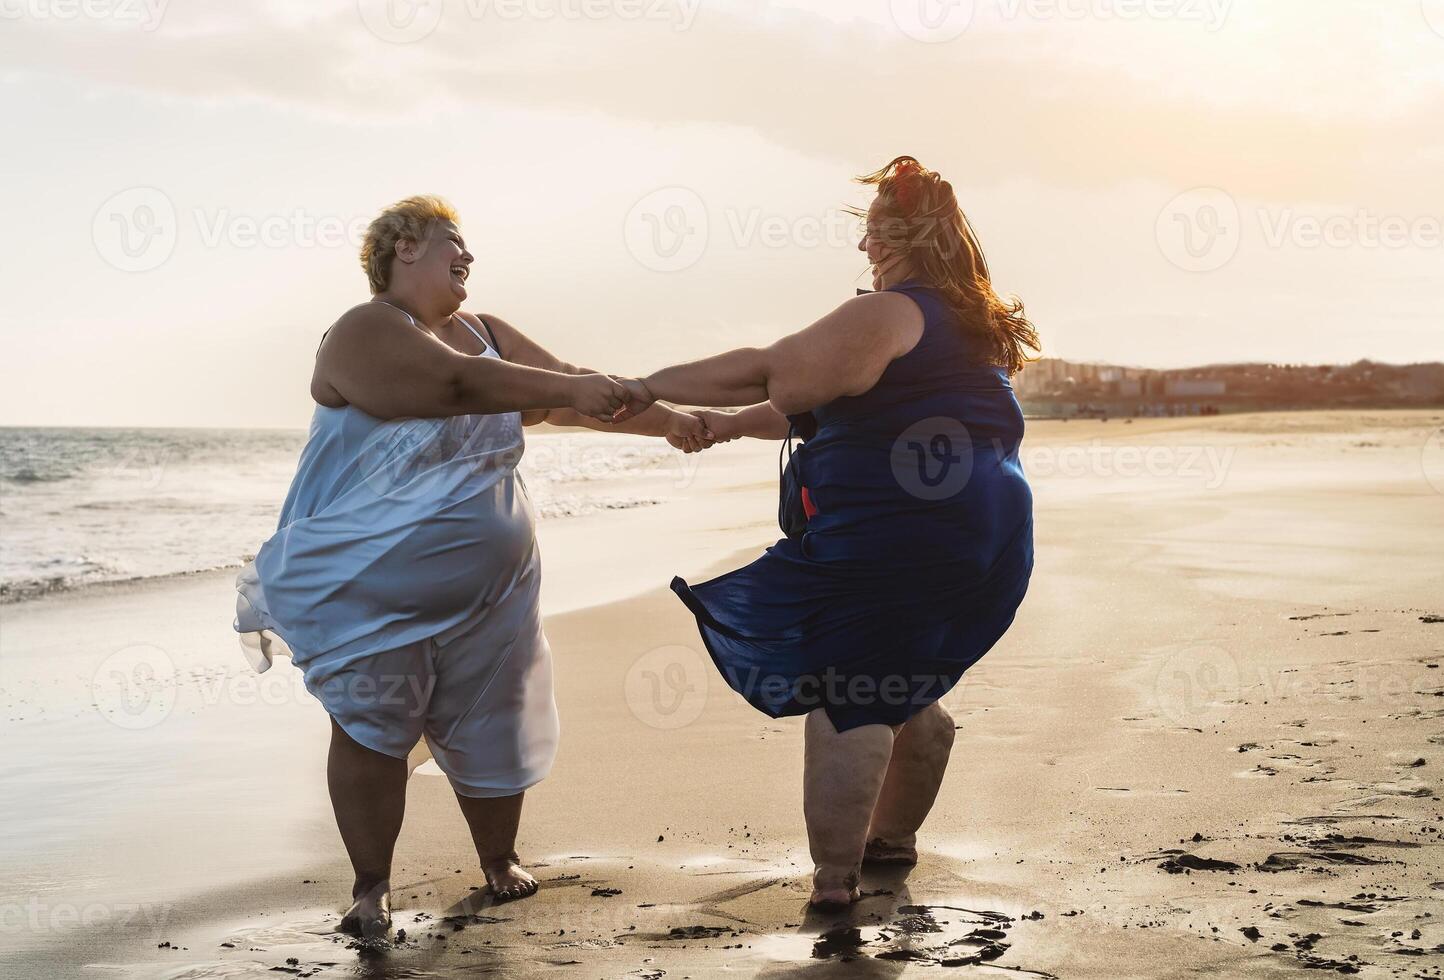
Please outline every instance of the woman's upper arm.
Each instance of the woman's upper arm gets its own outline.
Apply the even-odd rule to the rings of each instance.
[[[898,293],[876,292],[853,298],[805,329],[781,339],[768,348],[768,400],[778,411],[789,415],[811,410],[839,397],[862,394],[874,386],[890,362],[912,349],[920,339],[923,327],[923,313],[912,300]]]
[[[327,334],[318,353],[317,375],[347,402],[378,418],[439,417],[456,414],[464,386],[465,357],[408,322],[399,312],[368,304],[354,309],[342,316]]]

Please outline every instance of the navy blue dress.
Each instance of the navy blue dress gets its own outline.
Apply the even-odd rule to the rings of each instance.
[[[792,421],[805,441],[796,448],[794,467],[807,492],[809,516],[804,534],[779,541],[746,567],[693,587],[676,577],[671,586],[696,617],[704,644],[727,683],[757,709],[775,718],[823,708],[839,732],[867,724],[898,725],[943,696],[1006,632],[1026,591],[1033,563],[1032,495],[1018,458],[1025,425],[1005,369],[985,364],[936,290],[912,281],[890,288],[915,300],[925,316],[922,337],[912,350],[890,363],[875,386],[863,395],[840,398]]]

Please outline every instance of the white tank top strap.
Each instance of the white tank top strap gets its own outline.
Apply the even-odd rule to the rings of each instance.
[[[386,301],[377,299],[373,301],[392,308],[402,313],[406,316],[411,325],[415,326],[416,322],[413,316],[408,312],[400,307]]]
[[[458,316],[456,319],[464,325],[483,345],[486,349],[490,350],[492,345],[466,320]]]
[[[478,331],[466,320],[454,314],[453,318],[464,325],[484,347],[485,351],[496,351],[499,357],[499,351]],[[383,300],[372,300],[397,310],[405,315],[414,327],[417,322],[410,313],[398,306]]]

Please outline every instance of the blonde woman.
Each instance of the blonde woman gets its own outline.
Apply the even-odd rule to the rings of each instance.
[[[804,439],[785,469],[784,516],[789,535],[748,566],[693,587],[677,578],[672,587],[696,617],[705,645],[729,684],[768,716],[805,715],[804,812],[815,869],[812,905],[837,908],[858,900],[861,862],[914,863],[917,832],[936,798],[954,739],[954,722],[939,700],[1006,632],[1026,591],[1033,563],[1031,493],[1018,460],[1024,421],[1009,381],[1039,342],[1019,303],[1002,301],[994,291],[983,255],[949,183],[908,156],[860,179],[877,190],[863,240],[876,292],[850,299],[814,324],[763,349],[742,349],[660,371],[630,386],[639,402],[657,396],[700,404],[750,407],[738,413],[702,412],[715,438]]]
[[[514,471],[524,449],[522,426],[542,422],[662,436],[688,451],[706,444],[705,427],[697,418],[655,404],[631,417],[627,391],[616,379],[567,365],[500,318],[461,312],[472,262],[453,209],[435,197],[413,197],[386,210],[369,226],[361,256],[373,298],[349,310],[328,330],[317,354],[310,389],[317,408],[277,530],[240,576],[237,627],[263,670],[274,652],[288,652],[332,718],[328,779],[337,825],[354,869],[352,903],[339,928],[370,938],[389,929],[392,854],[404,812],[409,755],[422,738],[451,783],[469,826],[486,879],[497,901],[534,894],[538,883],[521,867],[514,847],[525,790],[548,774],[559,738],[550,657],[537,604],[540,569],[529,500]]]

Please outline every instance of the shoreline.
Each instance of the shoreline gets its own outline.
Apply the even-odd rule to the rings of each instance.
[[[1026,468],[1031,461],[1030,480],[1055,475],[1060,466],[1087,464],[1079,454],[1099,442],[1120,439],[1152,438],[1165,445],[1187,431],[1215,437],[1231,434],[1242,444],[1248,435],[1271,431],[1296,432],[1336,428],[1341,420],[1361,421],[1390,430],[1408,426],[1421,430],[1421,452],[1425,450],[1422,434],[1444,431],[1444,409],[1388,408],[1376,409],[1285,410],[1204,416],[1095,418],[1051,416],[1029,417],[1023,453]],[[620,488],[634,492],[630,505],[614,508],[603,494],[594,510],[538,518],[539,536],[551,536],[552,530],[569,522],[599,517],[614,519],[633,512],[669,507],[689,497],[744,488],[770,493],[775,467],[764,448],[768,443],[756,440],[742,440],[693,457],[678,456],[672,464],[619,483]],[[142,589],[209,575],[235,574],[251,557],[247,556],[204,568],[76,582],[59,577],[43,582],[29,579],[0,585],[0,610],[70,595],[104,594],[114,590]],[[594,429],[545,425],[527,434],[529,440],[568,435],[600,435]],[[719,456],[747,468],[745,477],[717,479],[711,463]],[[1444,450],[1439,450],[1440,459],[1420,462],[1438,472],[1426,473],[1444,488]],[[699,474],[714,477],[696,489],[691,481]],[[1203,459],[1198,466],[1221,465],[1219,460]],[[1079,437],[1087,435],[1087,447],[1079,447]]]
[[[1035,479],[1039,566],[1014,628],[945,699],[960,726],[953,761],[912,872],[865,873],[865,902],[838,916],[807,913],[807,853],[801,813],[801,719],[771,720],[747,707],[712,670],[689,614],[664,585],[671,572],[706,574],[738,566],[775,538],[771,446],[745,446],[661,507],[543,524],[545,626],[554,651],[563,743],[553,775],[529,792],[519,848],[544,885],[533,900],[491,908],[446,780],[417,774],[395,863],[397,923],[407,936],[381,958],[362,958],[329,931],[350,884],[323,783],[327,720],[288,664],[250,675],[229,628],[231,587],[219,571],[3,607],[4,823],[6,971],[19,976],[70,976],[89,966],[136,980],[289,974],[309,977],[510,976],[899,976],[906,968],[976,958],[973,973],[1039,977],[1287,976],[1303,969],[1424,978],[1429,954],[1444,953],[1444,920],[1426,915],[1444,889],[1444,819],[1436,770],[1444,759],[1444,624],[1430,622],[1444,593],[1442,499],[1417,472],[1419,438],[1437,424],[1427,416],[1372,429],[1366,417],[1330,413],[1263,428],[1256,419],[1202,433],[1070,421],[1067,441],[1041,433],[1044,448],[1098,439],[1117,450],[1140,443],[1237,449],[1220,484],[1175,473],[1063,472]],[[153,663],[126,651],[160,651]]]

